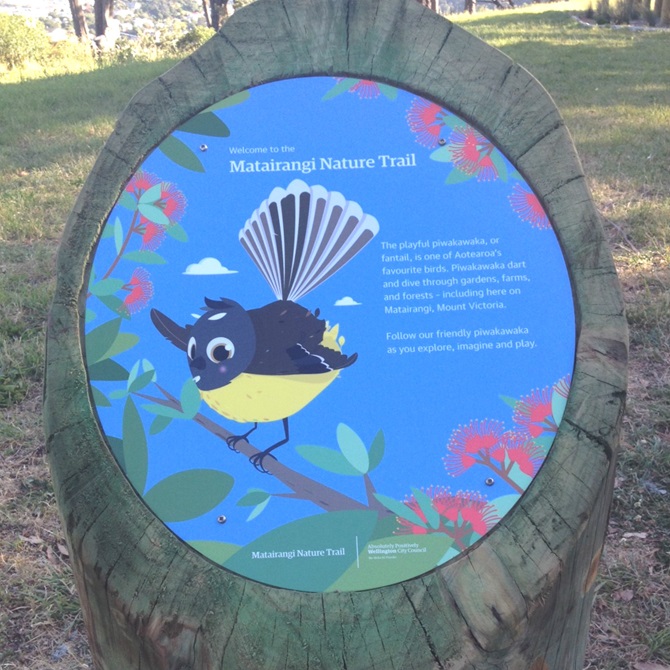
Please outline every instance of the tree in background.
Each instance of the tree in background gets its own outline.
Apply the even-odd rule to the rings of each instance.
[[[660,26],[670,26],[670,0],[657,0],[655,4],[655,11],[660,21]]]
[[[81,6],[80,0],[69,0],[73,23],[73,28],[78,39],[83,42],[88,42],[89,36],[88,29],[83,10]]]
[[[202,0],[203,9],[205,16],[207,26],[213,28],[214,30],[218,30],[226,19],[234,13],[234,0],[209,0],[209,8],[207,4],[207,0]]]
[[[101,50],[113,48],[120,34],[119,22],[113,17],[114,9],[114,0],[95,0],[94,6],[95,26],[95,40]]]

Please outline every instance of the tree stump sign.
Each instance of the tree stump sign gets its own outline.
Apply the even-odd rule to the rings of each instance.
[[[580,669],[597,565],[607,519],[625,390],[626,327],[613,265],[573,145],[552,100],[529,74],[497,51],[411,0],[261,0],[238,13],[202,48],[140,92],[131,102],[99,157],[71,215],[59,255],[58,286],[50,317],[45,404],[49,455],[95,662],[100,669],[415,668]]]

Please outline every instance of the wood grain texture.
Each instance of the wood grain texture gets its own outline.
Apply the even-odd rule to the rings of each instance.
[[[261,0],[238,12],[206,46],[138,93],[124,111],[93,169],[69,219],[59,255],[57,292],[50,315],[47,349],[46,434],[52,471],[95,661],[98,670],[286,670],[580,669],[593,591],[593,570],[601,549],[608,514],[626,381],[627,333],[615,271],[572,141],[551,98],[530,74],[496,50],[412,0]],[[546,463],[521,501],[484,541],[439,570],[402,584],[353,593],[302,593],[263,586],[223,570],[188,548],[146,508],[120,471],[102,437],[89,396],[82,350],[82,319],[89,266],[101,229],[121,190],[148,152],[177,126],[216,101],[252,86],[279,79],[311,75],[341,75],[374,79],[405,88],[452,109],[492,139],[528,180],[550,215],[568,263],[575,294],[578,328],[576,367],[564,420]]]

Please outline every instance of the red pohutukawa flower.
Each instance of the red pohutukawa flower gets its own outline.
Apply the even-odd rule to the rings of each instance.
[[[407,498],[403,503],[408,507],[423,521],[425,525],[419,525],[401,517],[397,517],[398,525],[396,534],[418,534],[443,533],[458,538],[471,531],[483,535],[495,525],[499,519],[494,507],[479,493],[464,491],[459,491],[453,495],[448,488],[440,487],[430,487],[424,492],[431,500],[432,507],[440,516],[439,524],[435,528],[429,524],[421,507],[414,496]]]
[[[498,444],[505,430],[502,422],[491,420],[475,420],[464,426],[459,426],[452,434],[447,446],[448,453],[443,459],[446,471],[454,477],[463,473],[477,462],[476,455],[487,456]]]
[[[455,128],[452,132],[449,141],[453,164],[459,170],[467,175],[476,176],[478,181],[488,181],[495,180],[498,176],[498,171],[492,160],[491,155],[494,150],[493,144],[485,138],[472,127]]]
[[[186,205],[186,199],[182,192],[177,187],[172,184],[166,182],[161,185],[161,196],[159,204],[162,209],[164,214],[174,223],[180,220],[184,213]]]
[[[441,130],[445,125],[444,118],[447,114],[446,110],[436,104],[422,98],[415,98],[412,103],[407,113],[407,119],[410,130],[417,135],[416,142],[428,148],[435,148],[438,144]]]
[[[161,181],[156,175],[146,172],[142,170],[138,170],[126,186],[125,191],[133,194],[139,201],[139,197],[147,190]]]
[[[498,514],[494,507],[478,492],[460,491],[455,495],[458,499],[457,510],[459,516],[462,521],[461,526],[469,524],[473,531],[481,536],[487,533],[500,519]]]
[[[556,432],[557,427],[553,417],[551,397],[553,393],[548,386],[541,390],[536,389],[529,395],[520,399],[515,406],[513,416],[513,421],[521,427],[523,433],[533,438],[539,437],[543,432]]]
[[[515,463],[523,473],[529,476],[534,476],[538,471],[544,459],[544,454],[542,448],[535,444],[527,435],[513,432],[509,432],[504,435],[499,447],[490,455],[492,459],[499,462],[504,466],[506,459],[510,465]]]
[[[551,227],[547,216],[537,196],[533,192],[525,190],[520,184],[515,184],[512,194],[508,197],[513,210],[519,216],[522,221],[530,223],[532,227],[539,229],[547,229]]]
[[[348,89],[350,93],[357,93],[360,99],[373,99],[379,97],[380,91],[378,84],[375,81],[360,79]]]
[[[135,269],[128,283],[123,286],[123,289],[129,293],[124,300],[121,309],[127,314],[134,314],[146,306],[153,296],[154,289],[148,271],[141,267]]]
[[[141,250],[154,251],[161,245],[166,236],[165,228],[157,224],[151,222],[143,218],[141,221],[139,231],[142,235]]]

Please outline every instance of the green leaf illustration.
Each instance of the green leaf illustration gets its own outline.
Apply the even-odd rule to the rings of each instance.
[[[208,558],[210,560],[220,565],[230,558],[240,549],[239,545],[229,543],[199,540],[187,542],[191,547]]]
[[[350,427],[343,423],[340,423],[337,428],[337,441],[340,450],[351,466],[361,474],[365,474],[369,471],[370,463],[368,452],[361,438]]]
[[[514,463],[508,475],[511,480],[520,487],[524,490],[529,486],[532,481],[533,477],[522,472],[517,463]]]
[[[155,380],[156,376],[155,371],[147,371],[139,375],[129,384],[128,388],[128,392],[133,393],[138,391],[144,388]]]
[[[139,342],[139,336],[133,333],[119,333],[112,345],[104,355],[104,358],[111,358],[132,348]]]
[[[393,101],[397,98],[398,92],[396,88],[382,83],[378,83],[379,90],[385,97],[391,101]]]
[[[194,469],[176,473],[160,481],[143,496],[146,503],[159,518],[167,523],[180,522],[198,517],[210,511],[222,502],[227,496],[233,487],[234,481],[230,475],[220,471],[209,469]]]
[[[109,295],[105,296],[99,296],[99,300],[107,307],[112,311],[118,314],[123,305],[123,301],[118,296],[114,295]],[[121,319],[129,320],[130,317],[124,313],[121,313]]]
[[[345,78],[334,84],[336,85],[332,88],[323,96],[322,101],[329,100],[347,91],[359,81],[359,79],[353,78]]]
[[[452,185],[465,182],[469,180],[474,177],[474,174],[468,174],[456,168],[454,168],[449,174],[444,182],[448,185]]]
[[[369,472],[375,469],[380,463],[383,458],[385,450],[385,439],[383,431],[379,430],[372,442],[369,451]]]
[[[110,407],[111,403],[109,400],[100,390],[93,386],[91,386],[91,391],[94,402],[96,406],[101,407]]]
[[[515,408],[518,402],[518,400],[509,396],[501,395],[499,397],[502,401],[513,409]]]
[[[152,204],[146,204],[140,203],[138,206],[140,213],[148,220],[158,225],[164,226],[166,227],[171,225],[171,221],[161,208]]]
[[[254,508],[247,517],[246,521],[251,521],[262,513],[269,503],[271,498],[271,494],[261,489],[251,489],[237,502],[237,506],[253,506]]]
[[[428,528],[428,525],[413,510],[403,503],[383,494],[375,493],[375,498],[397,516],[423,528]]]
[[[89,364],[94,363],[110,357],[106,355],[114,343],[118,336],[121,323],[121,319],[117,318],[104,323],[87,333],[85,338],[86,346],[86,357]]]
[[[209,112],[231,107],[240,104],[250,98],[250,91],[244,90],[210,106],[203,111],[203,113]]]
[[[459,117],[452,114],[447,114],[441,117],[443,122],[446,127],[453,129],[462,129],[468,127],[468,123],[464,120]]]
[[[118,363],[110,359],[106,359],[88,366],[88,373],[90,381],[126,381],[128,377],[128,371]]]
[[[555,438],[555,434],[551,434],[533,438],[533,443],[542,448],[545,456],[548,453],[552,445]]]
[[[177,128],[178,131],[212,137],[230,137],[230,131],[226,124],[211,111],[204,111]]]
[[[172,418],[158,415],[154,419],[150,427],[149,432],[152,436],[158,434],[168,427],[171,422],[172,422]]]
[[[129,192],[124,190],[124,192],[118,197],[117,204],[123,207],[132,211],[135,211],[137,207],[137,201],[133,195]]]
[[[171,419],[189,419],[192,417],[187,417],[183,412],[168,406],[157,404],[143,404],[141,408],[152,414]]]
[[[119,438],[107,435],[106,439],[113,454],[122,470],[125,471],[125,467],[123,451],[123,441]]]
[[[440,527],[440,516],[433,506],[431,498],[424,492],[419,489],[413,488],[411,489],[415,499],[424,515],[431,528],[436,529]]]
[[[430,159],[439,162],[451,163],[453,160],[452,154],[449,146],[445,145],[438,148],[433,151],[430,155]]]
[[[268,505],[270,501],[270,496],[266,500],[256,506],[247,517],[246,520],[247,522],[252,520],[260,515],[265,509]]]
[[[159,183],[152,186],[148,189],[140,196],[139,201],[139,205],[150,204],[154,204],[160,200],[162,195],[163,187],[163,183]]]
[[[117,254],[119,254],[122,248],[124,239],[124,233],[122,224],[118,216],[117,218],[116,216],[114,224],[114,235],[115,249]]]
[[[493,150],[490,156],[492,162],[498,173],[499,178],[504,182],[507,182],[508,178],[508,172],[507,165],[501,153],[497,150]]]
[[[135,489],[140,493],[144,492],[148,468],[148,454],[146,437],[143,425],[138,411],[132,399],[128,396],[124,407],[122,428],[123,454],[126,475]]]
[[[95,320],[97,316],[97,314],[93,311],[87,308],[86,307],[85,316],[85,323],[89,323]]]
[[[126,389],[119,389],[112,391],[110,394],[110,398],[114,400],[125,398],[128,394],[128,390]]]
[[[155,252],[146,250],[138,250],[125,253],[122,257],[123,259],[143,264],[165,264],[166,260],[162,256]]]
[[[114,294],[124,286],[124,281],[119,279],[111,278],[98,281],[91,285],[90,292],[94,295],[98,297],[108,296]]]
[[[508,494],[491,500],[489,503],[495,510],[499,518],[502,519],[512,508],[521,497],[519,494]]]
[[[361,476],[361,472],[354,468],[347,460],[340,451],[320,446],[312,445],[298,445],[295,450],[299,455],[313,465],[325,471],[347,476]]]
[[[248,490],[246,494],[237,502],[237,506],[256,506],[266,501],[270,497],[270,493],[261,489],[252,488]]]
[[[195,382],[192,378],[188,378],[182,387],[180,395],[180,401],[185,417],[191,419],[196,415],[200,407],[201,401],[201,397],[200,392]]]
[[[203,165],[193,151],[183,142],[175,137],[170,135],[160,144],[158,148],[166,157],[182,167],[197,172],[205,172]]]
[[[174,239],[181,242],[188,242],[188,235],[185,230],[179,223],[174,223],[166,228],[166,232]]]
[[[565,409],[567,402],[567,397],[566,397],[559,393],[554,389],[552,393],[551,403],[552,407],[552,414],[554,422],[558,426],[562,420]]]

